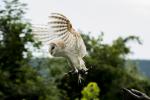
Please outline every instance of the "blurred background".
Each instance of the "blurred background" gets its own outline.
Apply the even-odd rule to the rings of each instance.
[[[0,3],[0,70],[0,100],[76,100],[122,100],[122,88],[133,88],[141,91],[150,96],[150,57],[149,53],[150,47],[149,43],[150,9],[150,0],[93,0],[95,1],[87,0],[81,0],[83,1],[75,0],[70,1],[68,0],[44,0],[46,1],[40,0],[1,0]],[[32,25],[39,26],[45,26],[49,20],[48,17],[52,12],[62,13],[69,18],[76,30],[77,30],[81,33],[88,50],[89,56],[84,58],[87,67],[90,68],[88,75],[84,77],[82,84],[79,84],[76,76],[71,75],[65,76],[65,75],[70,69],[66,59],[60,58],[50,58],[46,48],[43,48],[40,43],[34,40],[32,34]]]

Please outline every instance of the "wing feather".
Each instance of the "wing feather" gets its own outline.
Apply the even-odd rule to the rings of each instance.
[[[46,43],[47,44],[51,41],[57,38],[58,36],[54,34],[49,34],[52,33],[48,30],[47,26],[32,26],[32,30],[33,38],[37,41],[39,41],[43,43],[44,45]],[[44,27],[44,28],[43,29],[43,27]]]
[[[59,13],[52,13],[52,15],[48,18],[50,18],[50,22],[47,24],[49,25],[43,28],[41,27],[33,27],[33,33],[34,37],[43,42],[48,42],[56,40],[60,40],[64,41],[66,50],[69,50],[70,52],[74,51],[72,52],[78,55],[76,56],[84,57],[87,53],[85,45],[83,40],[80,34],[81,33],[76,32],[72,26],[72,25],[68,18],[65,16]]]
[[[71,23],[67,17],[61,14],[57,13],[52,13],[51,17],[50,15],[51,21],[48,23],[53,30],[54,34],[59,34],[59,37],[61,37],[61,39],[65,42],[66,48],[72,50],[70,49],[74,49],[78,55],[81,55],[79,56],[84,57],[87,53],[85,45],[80,34],[74,30]],[[64,35],[65,34],[67,35]]]

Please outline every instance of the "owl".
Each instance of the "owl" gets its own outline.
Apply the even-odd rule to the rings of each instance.
[[[72,70],[71,72],[76,73],[78,73],[80,78],[80,71],[85,72],[87,72],[88,69],[86,68],[85,63],[83,59],[83,57],[87,55],[87,52],[85,44],[81,36],[81,34],[74,29],[69,19],[65,16],[59,13],[52,13],[50,17],[49,15],[50,21],[50,23],[49,21],[46,29],[42,28],[39,28],[33,29],[33,34],[37,37],[42,41],[47,41],[49,49],[50,50],[48,50],[51,55],[55,57],[62,57],[66,58],[69,62],[70,66],[71,66]]]

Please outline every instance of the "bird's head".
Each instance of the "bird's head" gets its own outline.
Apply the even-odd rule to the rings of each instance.
[[[57,57],[61,56],[62,53],[64,48],[65,48],[64,42],[61,40],[55,40],[57,41],[52,41],[49,45],[49,53],[53,56]]]

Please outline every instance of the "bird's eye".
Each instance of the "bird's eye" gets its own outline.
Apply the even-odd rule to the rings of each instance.
[[[52,50],[56,47],[52,46],[51,50]]]

